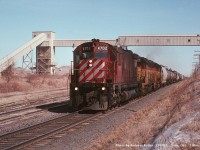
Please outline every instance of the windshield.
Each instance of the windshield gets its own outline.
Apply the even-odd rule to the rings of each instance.
[[[80,59],[88,59],[92,57],[92,52],[82,52],[84,53],[80,54]]]
[[[81,62],[79,61],[83,59],[88,59],[92,58],[92,52],[82,52],[84,53],[79,53],[75,54],[75,62],[77,63]]]
[[[106,52],[96,52],[95,54],[95,58],[107,58],[108,57],[108,53]]]
[[[75,56],[77,56],[75,58],[75,62],[78,63],[79,63],[80,59],[80,57],[77,53]]]

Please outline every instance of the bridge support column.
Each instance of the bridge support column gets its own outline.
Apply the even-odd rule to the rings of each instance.
[[[53,32],[33,32],[33,36],[37,36],[38,33],[43,33],[47,34],[48,41],[47,44],[48,45],[42,44],[36,47],[36,73],[41,74],[45,73],[50,74],[55,74],[55,48],[53,44],[53,41],[55,37],[55,33]]]

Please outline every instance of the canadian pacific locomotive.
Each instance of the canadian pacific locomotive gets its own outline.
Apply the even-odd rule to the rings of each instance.
[[[124,101],[126,101],[139,95],[143,95],[162,86],[172,83],[181,79],[181,75],[180,74],[143,57],[141,57],[129,50],[126,50],[121,47],[113,46],[107,43],[101,42],[98,40],[94,39],[90,42],[84,43],[80,45],[74,50],[73,55],[74,59],[72,68],[71,73],[70,94],[70,98],[71,104],[74,108],[79,108],[84,107],[85,109],[98,110],[106,110],[119,104]]]

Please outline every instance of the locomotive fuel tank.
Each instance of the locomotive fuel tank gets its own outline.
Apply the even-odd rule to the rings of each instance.
[[[121,95],[122,95],[122,101],[126,101],[137,96],[136,90],[132,89],[134,90],[124,91],[123,91]]]

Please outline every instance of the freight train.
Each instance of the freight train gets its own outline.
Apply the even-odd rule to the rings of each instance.
[[[95,110],[106,110],[116,106],[123,102],[138,96],[140,95],[144,95],[163,86],[176,82],[182,79],[182,75],[180,73],[171,70],[164,66],[158,64],[148,59],[133,53],[132,51],[123,49],[123,48],[118,46],[114,46],[104,42],[100,42],[98,39],[94,39],[90,42],[84,43],[80,45],[74,50],[73,55],[73,64],[71,72],[70,95],[70,100],[72,107],[77,109],[81,108]]]

